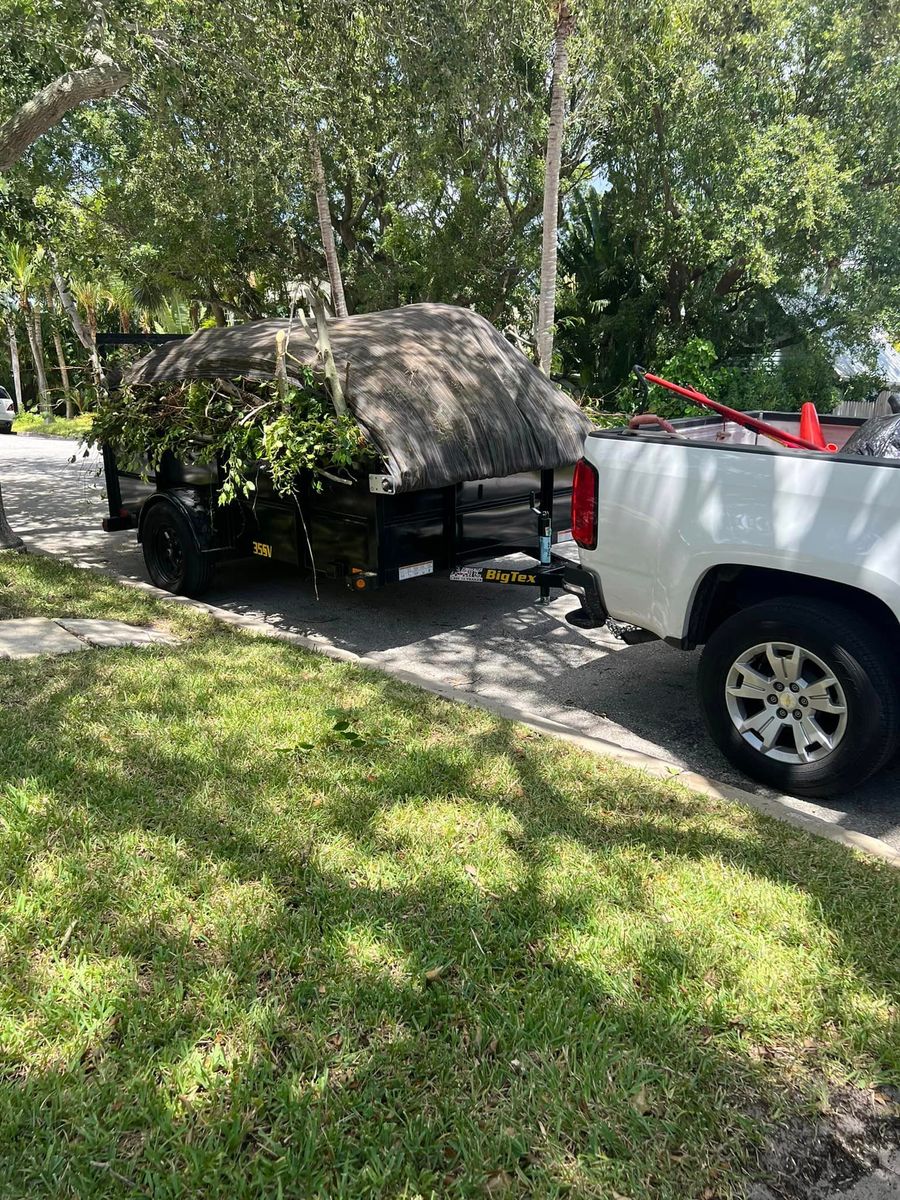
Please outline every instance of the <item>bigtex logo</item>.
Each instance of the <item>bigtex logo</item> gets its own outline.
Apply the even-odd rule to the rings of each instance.
[[[537,584],[536,575],[517,571],[507,571],[491,568],[484,569],[483,577],[484,581],[497,582],[504,584],[512,583],[515,584]]]

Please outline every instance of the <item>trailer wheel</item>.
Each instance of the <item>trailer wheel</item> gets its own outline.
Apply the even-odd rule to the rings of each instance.
[[[155,586],[176,594],[199,596],[207,589],[212,578],[213,566],[209,557],[201,552],[188,519],[172,503],[156,503],[147,514],[143,527],[142,540],[144,559],[150,577]]]
[[[745,773],[780,791],[808,797],[827,797],[852,789],[880,769],[893,754],[900,734],[900,704],[893,649],[880,631],[837,604],[798,597],[788,597],[752,606],[731,617],[715,630],[701,657],[698,679],[699,700],[711,737],[728,758]]]

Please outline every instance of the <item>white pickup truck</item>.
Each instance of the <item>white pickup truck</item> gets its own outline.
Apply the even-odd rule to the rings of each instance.
[[[900,461],[845,453],[843,447],[862,421],[827,417],[821,427],[837,454],[787,449],[719,416],[674,421],[669,432],[649,426],[595,431],[589,434],[573,480],[573,534],[580,550],[580,566],[567,572],[568,586],[582,596],[581,623],[626,622],[683,650],[704,646],[699,669],[699,704],[713,740],[740,769],[778,790],[809,797],[829,796],[852,788],[882,767],[900,747]],[[784,429],[797,429],[798,416],[758,413]]]

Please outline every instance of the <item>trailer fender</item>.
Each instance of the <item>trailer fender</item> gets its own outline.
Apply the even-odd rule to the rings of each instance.
[[[168,504],[179,510],[187,519],[193,534],[198,552],[207,553],[213,549],[214,531],[207,499],[191,489],[182,488],[158,492],[149,498],[141,507],[137,532],[137,541],[142,542],[145,523],[148,512],[161,504]]]

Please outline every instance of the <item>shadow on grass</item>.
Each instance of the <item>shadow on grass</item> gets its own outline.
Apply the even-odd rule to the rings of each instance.
[[[865,1058],[896,1067],[896,886],[887,870],[747,813],[736,815],[670,786],[612,767],[479,714],[283,646],[220,635],[183,652],[125,652],[9,668],[0,731],[5,793],[0,839],[0,880],[5,898],[0,1114],[8,1195],[564,1195],[681,1198],[726,1195],[751,1165],[763,1107],[800,1078]],[[346,712],[362,743],[352,748],[335,734],[333,708]],[[311,738],[312,751],[284,751]]]

